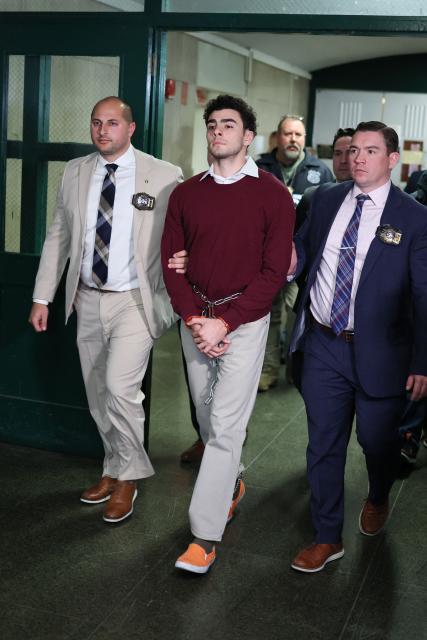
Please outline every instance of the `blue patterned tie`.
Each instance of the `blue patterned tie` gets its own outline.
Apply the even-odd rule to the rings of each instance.
[[[331,327],[335,334],[338,335],[345,329],[348,323],[350,307],[351,293],[353,280],[359,227],[363,205],[366,200],[370,199],[368,195],[360,194],[356,196],[357,203],[355,210],[350,220],[343,237],[340,249],[339,259],[336,277],[335,291],[332,305],[330,321]]]
[[[93,260],[92,275],[92,279],[99,288],[108,280],[108,265],[109,249],[112,227],[112,223],[115,194],[115,172],[118,166],[115,164],[106,164],[104,169],[108,170],[103,182],[98,210]]]

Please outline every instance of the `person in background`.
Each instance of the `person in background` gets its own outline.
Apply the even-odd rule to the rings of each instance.
[[[299,202],[305,190],[311,186],[333,181],[333,175],[325,163],[309,153],[305,148],[306,134],[303,117],[296,115],[285,115],[280,120],[277,129],[277,145],[271,152],[262,154],[257,161],[258,167],[274,175],[287,186],[293,197],[295,204]]]
[[[407,183],[404,189],[405,193],[412,194],[416,191],[419,180],[423,172],[422,170],[417,170],[412,172],[408,179]]]
[[[333,175],[327,166],[320,160],[311,154],[305,149],[306,134],[303,117],[298,115],[286,115],[281,118],[278,125],[276,139],[277,145],[271,152],[262,154],[257,161],[258,167],[271,173],[287,186],[292,195],[295,205],[297,205],[306,189],[333,180]],[[285,350],[283,346],[286,341],[286,335],[281,333],[281,326],[290,332],[292,325],[292,310],[296,300],[298,288],[296,283],[292,282],[284,286],[277,295],[273,303],[267,346],[258,390],[263,393],[277,384],[281,361],[285,359]],[[287,379],[291,384],[292,380],[291,371],[287,369]]]
[[[412,401],[409,397],[407,401],[399,430],[401,445],[400,451],[402,460],[407,464],[412,466],[415,465],[421,442],[427,448],[427,399],[416,401]],[[416,176],[416,180],[413,184],[413,190],[410,194],[413,198],[425,206],[427,206],[427,171],[422,171],[411,174],[411,179]],[[408,187],[410,186],[410,182],[408,182]]]
[[[332,146],[332,168],[336,183],[351,180],[351,174],[349,160],[350,145],[352,137],[354,133],[354,128],[339,128],[334,136]],[[319,185],[307,187],[304,193],[296,208],[296,219],[295,232],[297,232],[304,222],[308,213],[312,196]]]

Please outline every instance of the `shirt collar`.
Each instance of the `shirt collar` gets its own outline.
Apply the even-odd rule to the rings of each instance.
[[[116,159],[113,163],[118,165],[118,167],[135,167],[135,158],[134,149],[132,145],[130,145],[126,152]],[[99,154],[98,157],[98,167],[104,170],[105,164],[112,164],[112,163]]]
[[[246,175],[258,178],[259,176],[259,171],[257,166],[254,160],[249,156],[245,156],[245,164],[236,172],[231,176],[225,178],[214,173],[213,163],[205,173],[201,176],[200,181],[204,179],[208,176],[218,179],[219,182],[226,181],[232,181],[236,178],[242,175]]]
[[[378,188],[372,191],[367,194],[375,206],[380,207],[384,207],[391,187],[391,182],[389,179],[385,184]],[[351,196],[350,197],[354,199],[362,192],[360,188],[355,184],[350,192]]]

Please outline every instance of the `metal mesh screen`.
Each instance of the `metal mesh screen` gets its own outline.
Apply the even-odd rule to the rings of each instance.
[[[134,12],[139,12],[144,11],[145,0],[110,0],[106,1],[100,0],[7,0],[1,0],[1,11],[19,11],[23,12],[27,11],[44,12],[111,12],[115,11]]]
[[[7,140],[21,141],[23,136],[23,107],[24,85],[24,80],[25,56],[10,55],[9,58],[9,75],[8,98],[7,133]]]
[[[8,159],[6,167],[6,187],[5,210],[5,251],[19,253],[20,251],[20,245],[21,205],[21,185],[22,161],[17,159]]]
[[[119,84],[119,57],[88,57],[52,56],[49,130],[49,142],[73,142],[86,143],[90,142],[89,127],[91,110],[97,101],[107,96],[118,94]]]

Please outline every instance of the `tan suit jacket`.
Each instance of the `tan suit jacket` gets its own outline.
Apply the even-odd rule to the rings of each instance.
[[[155,197],[154,209],[150,211],[134,209],[133,230],[134,252],[139,284],[150,334],[155,339],[174,322],[175,318],[163,280],[160,256],[160,244],[169,196],[182,177],[181,168],[134,149],[136,162],[135,193],[143,192]],[[91,178],[96,166],[98,152],[72,160],[66,165],[59,191],[54,219],[48,231],[44,245],[36,280],[33,298],[52,301],[68,259],[70,260],[66,283],[66,298],[65,319],[66,323],[73,310],[73,304],[79,281],[83,256],[86,228],[87,200]]]

